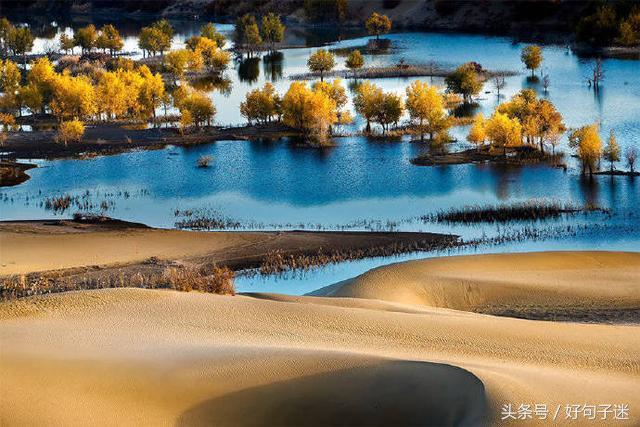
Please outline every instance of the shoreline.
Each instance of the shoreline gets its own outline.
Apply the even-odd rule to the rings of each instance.
[[[236,127],[204,127],[199,130],[182,135],[174,128],[129,129],[119,124],[102,124],[87,126],[85,136],[81,142],[64,145],[56,142],[56,131],[9,132],[7,141],[3,144],[4,157],[23,159],[45,159],[49,160],[119,154],[137,149],[160,149],[169,145],[184,146],[203,144],[223,140],[246,140],[254,138],[278,139],[289,136],[297,136],[300,132],[281,124],[274,123],[267,125],[251,125]]]
[[[4,284],[2,298],[7,299],[54,291],[122,286],[126,283],[137,281],[140,287],[163,287],[163,274],[172,268],[208,269],[212,266],[227,267],[235,271],[257,269],[264,274],[275,274],[291,269],[308,268],[337,262],[420,251],[427,251],[455,246],[458,241],[458,236],[434,233],[343,231],[225,231],[207,232],[155,229],[144,225],[109,219],[97,221],[49,220],[0,222],[0,236],[3,246],[11,250],[3,251],[0,260],[0,277]],[[19,285],[24,282],[33,284],[34,288]],[[42,282],[48,285],[38,287]]]

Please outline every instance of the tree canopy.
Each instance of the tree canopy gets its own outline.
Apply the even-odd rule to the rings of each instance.
[[[377,40],[379,40],[379,35],[388,33],[391,30],[392,24],[391,20],[387,16],[383,14],[378,14],[377,12],[373,12],[370,16],[365,22],[365,26],[367,30],[370,35],[375,35]]]
[[[521,59],[527,69],[531,70],[532,76],[533,78],[535,70],[539,68],[543,60],[542,50],[540,46],[536,45],[530,45],[523,48],[521,54]]]
[[[330,71],[334,68],[335,64],[335,56],[330,52],[324,49],[317,49],[308,59],[307,64],[309,68],[312,72],[319,73],[321,81],[323,81],[324,73]]]
[[[454,93],[462,94],[465,104],[471,100],[473,96],[478,94],[482,88],[483,84],[475,63],[470,62],[462,65],[457,68],[444,79],[447,86],[447,91]]]

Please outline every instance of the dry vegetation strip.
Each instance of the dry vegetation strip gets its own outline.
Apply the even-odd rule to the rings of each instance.
[[[268,232],[208,233],[156,230],[139,226],[127,228],[127,223],[89,220],[84,221],[79,217],[74,221],[51,221],[6,223],[0,224],[0,237],[24,250],[41,241],[44,233],[51,248],[69,248],[69,256],[59,254],[52,263],[31,264],[26,256],[15,253],[10,257],[3,257],[2,264],[12,265],[0,280],[0,299],[9,299],[40,294],[72,290],[122,287],[165,288],[187,291],[193,290],[217,293],[233,293],[233,271],[248,270],[264,274],[278,273],[293,269],[306,269],[326,264],[369,257],[386,256],[415,251],[426,251],[446,248],[459,244],[456,236],[420,233],[346,232]],[[78,246],[90,245],[94,242],[109,242],[117,239],[118,244],[137,246],[136,253],[114,258],[112,252],[104,254],[93,251],[77,253]],[[101,256],[108,257],[109,261],[101,261]],[[168,244],[173,248],[167,255]]]

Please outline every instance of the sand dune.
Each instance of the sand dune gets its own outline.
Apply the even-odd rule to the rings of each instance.
[[[313,295],[338,296],[375,299],[476,312],[518,314],[579,315],[616,314],[635,315],[640,305],[640,253],[598,252],[545,252],[541,253],[465,256],[420,260],[374,269],[358,277],[315,291]]]
[[[418,299],[396,301],[392,292],[368,293],[366,297],[294,297],[272,294],[229,296],[154,290],[113,289],[50,295],[0,304],[1,425],[88,425],[265,425],[334,424],[387,425],[392,424],[481,425],[485,416],[492,425],[519,425],[500,421],[501,404],[542,403],[553,409],[562,404],[559,424],[584,425],[564,418],[564,404],[629,404],[632,419],[600,421],[597,425],[638,425],[640,402],[640,326],[535,321],[493,316],[426,305]],[[536,260],[524,255],[509,259],[515,284],[534,290],[537,274],[529,285],[514,271],[548,263],[558,254],[545,254]],[[409,271],[417,272],[420,262],[388,266],[395,276],[387,285],[408,296],[416,286],[399,280]],[[423,269],[448,271],[455,262],[457,274],[477,268],[476,260],[447,260],[423,262]],[[584,267],[595,271],[598,264],[615,270],[608,254],[590,254],[583,257]],[[367,281],[364,275],[335,294],[356,294],[384,282]],[[626,278],[638,273],[637,257],[618,253],[625,265],[632,263]],[[570,288],[563,269],[556,270],[555,278]],[[598,278],[580,284],[599,292]],[[524,425],[546,425],[543,421],[533,419]],[[632,284],[621,280],[618,285],[632,289]],[[384,274],[385,267],[367,274]],[[618,286],[612,280],[606,288]]]

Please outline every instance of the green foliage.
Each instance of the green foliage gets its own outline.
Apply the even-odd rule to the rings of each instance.
[[[123,48],[124,44],[120,35],[117,29],[111,24],[107,24],[102,27],[96,42],[96,47],[109,51],[112,56]]]
[[[7,48],[15,55],[23,55],[23,66],[26,66],[26,55],[33,47],[34,38],[29,27],[17,27],[9,26],[6,43]]]
[[[250,14],[245,14],[237,19],[235,28],[234,39],[238,47],[247,50],[249,56],[252,56],[253,52],[257,51],[262,42],[262,40],[255,16]]]
[[[611,2],[607,4],[602,4],[596,8],[594,12],[580,19],[576,27],[576,38],[581,41],[596,45],[606,45],[617,44],[627,46],[634,46],[640,43],[640,7],[637,6],[629,8],[624,2]]]
[[[462,95],[465,103],[470,101],[472,96],[477,95],[482,88],[483,82],[477,70],[477,67],[475,63],[467,63],[460,66],[444,79],[447,86],[447,91],[460,94]]]
[[[620,148],[616,140],[613,130],[611,130],[607,143],[603,151],[603,158],[610,163],[610,168],[612,172],[614,168],[614,163],[620,160]]]
[[[366,20],[365,25],[367,30],[370,35],[375,35],[378,40],[380,35],[388,33],[391,29],[392,24],[390,19],[386,15],[380,14],[373,12],[370,17]]]
[[[208,39],[214,41],[219,48],[223,48],[225,43],[225,38],[222,34],[218,32],[213,23],[207,23],[201,27],[201,31],[200,36]]]
[[[349,55],[345,63],[346,67],[354,72],[354,78],[356,75],[356,71],[364,66],[364,58],[359,50],[355,49]]]
[[[171,43],[173,35],[173,29],[169,22],[165,19],[158,21],[151,26],[142,28],[139,37],[138,45],[144,51],[154,56],[158,51],[162,55],[171,48]]]
[[[264,42],[270,44],[272,52],[276,43],[281,43],[284,39],[284,35],[285,27],[280,20],[280,16],[273,13],[270,13],[262,17],[261,35]]]
[[[81,47],[83,53],[87,51],[91,51],[95,47],[98,35],[98,34],[94,25],[91,24],[79,29],[75,31],[74,36],[74,44]]]
[[[59,39],[60,46],[61,50],[64,50],[66,54],[68,51],[72,51],[75,46],[75,43],[73,37],[69,36],[65,33],[61,33]]]

